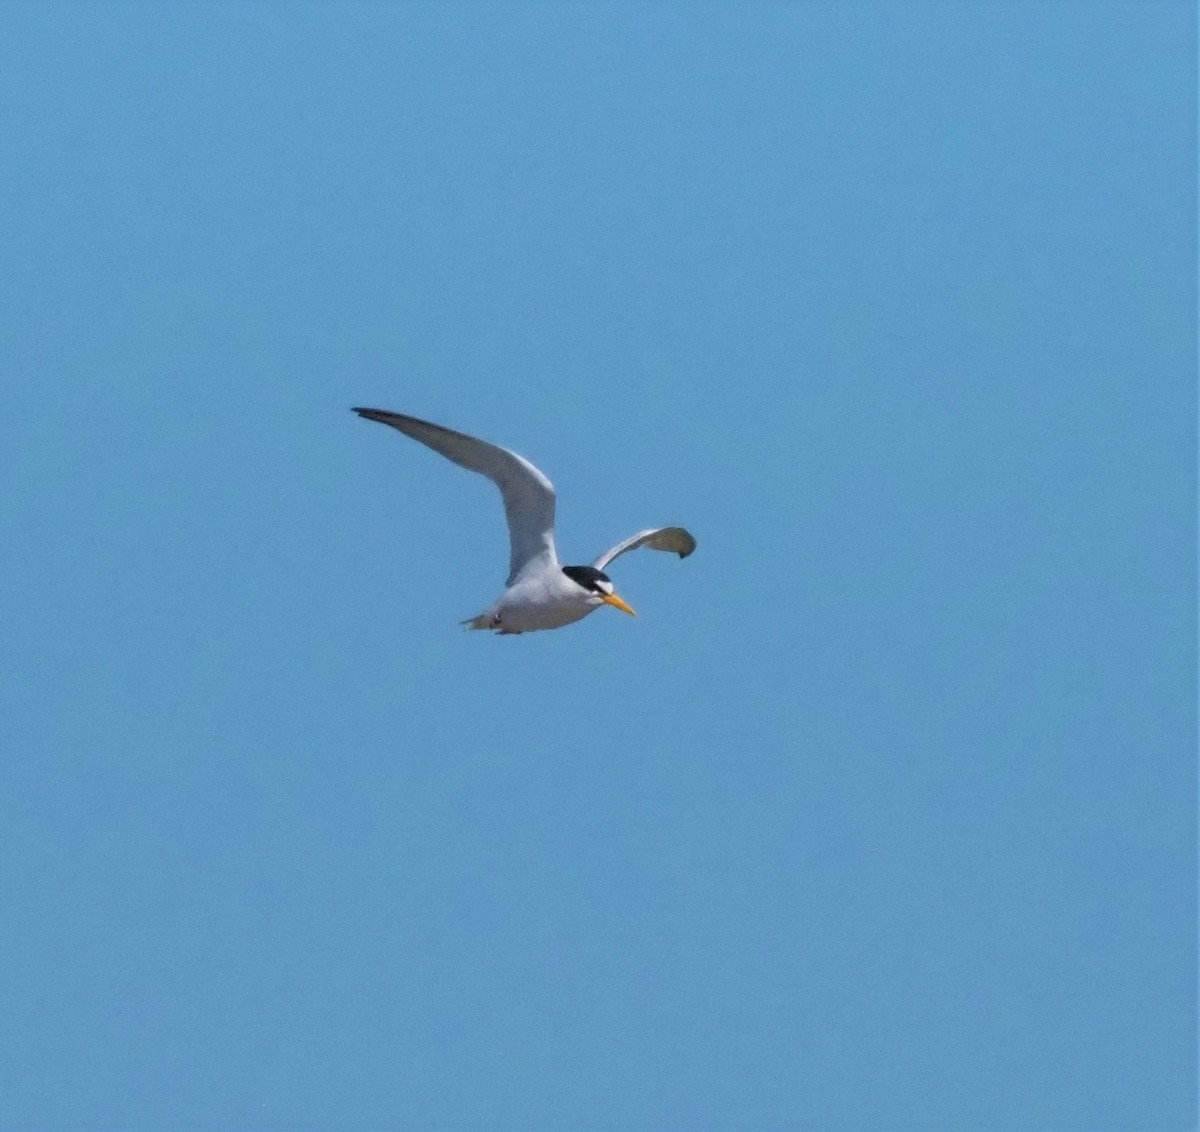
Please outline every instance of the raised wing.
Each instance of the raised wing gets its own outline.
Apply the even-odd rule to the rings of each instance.
[[[510,538],[510,570],[507,585],[532,561],[543,558],[552,568],[557,566],[554,538],[555,492],[552,483],[534,465],[515,453],[470,436],[409,416],[372,408],[354,408],[361,417],[388,425],[431,448],[460,466],[488,477],[499,487],[504,502]]]
[[[644,546],[657,550],[675,552],[682,558],[688,557],[696,548],[697,544],[693,536],[682,527],[665,527],[644,530],[628,538],[610,549],[596,559],[593,564],[595,569],[603,571],[609,563],[621,555]]]

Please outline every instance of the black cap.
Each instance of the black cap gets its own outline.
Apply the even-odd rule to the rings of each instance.
[[[604,582],[611,588],[611,579],[603,572],[591,566],[565,566],[561,568],[563,573],[589,592],[602,593],[607,592],[597,583]]]

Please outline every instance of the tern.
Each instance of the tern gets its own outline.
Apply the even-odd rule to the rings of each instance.
[[[634,616],[634,611],[616,592],[604,568],[620,555],[641,547],[674,552],[684,559],[694,551],[697,541],[681,526],[644,529],[602,553],[590,566],[561,566],[556,552],[554,532],[556,494],[552,483],[537,467],[515,452],[423,420],[384,410],[358,407],[353,409],[360,417],[388,425],[461,466],[490,478],[500,490],[506,514],[510,540],[510,565],[505,590],[486,611],[461,623],[469,628],[492,630],[505,635],[558,628],[577,621],[606,604]]]

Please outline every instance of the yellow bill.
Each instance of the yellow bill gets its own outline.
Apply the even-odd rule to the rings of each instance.
[[[635,611],[621,598],[615,594],[603,595],[602,601],[632,616],[636,616]]]

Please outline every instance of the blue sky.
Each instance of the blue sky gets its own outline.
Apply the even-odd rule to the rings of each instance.
[[[7,1128],[1185,1128],[1196,1118],[1195,13],[1184,3],[6,5],[1,9],[0,574],[4,856],[0,861],[0,1125]],[[645,524],[684,523],[701,544],[687,562],[642,551],[612,568],[638,620],[605,610],[563,631],[500,639],[459,630],[503,585],[503,513],[491,486],[348,411],[356,403],[406,411],[516,447],[556,481],[563,559],[579,563]]]

